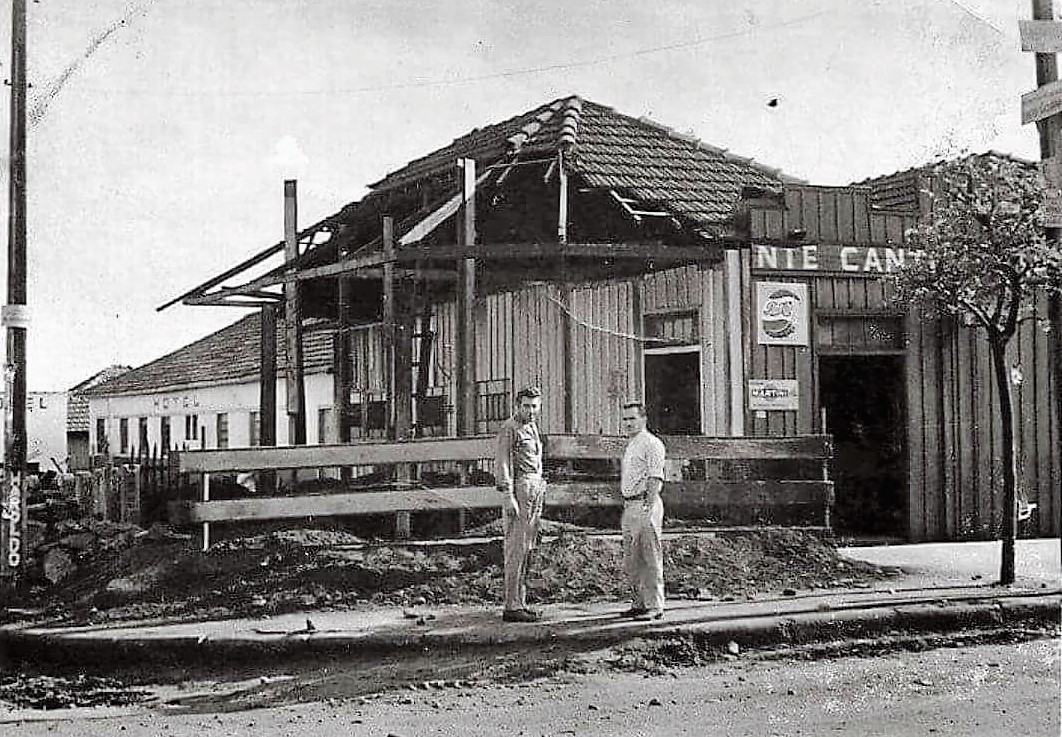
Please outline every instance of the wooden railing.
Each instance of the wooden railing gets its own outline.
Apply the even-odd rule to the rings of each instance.
[[[329,445],[184,451],[173,453],[174,472],[201,475],[202,498],[187,510],[191,521],[203,524],[204,544],[209,544],[209,523],[311,517],[384,514],[500,507],[501,500],[494,486],[456,486],[441,488],[410,488],[380,491],[357,491],[340,487],[324,493],[295,496],[266,496],[211,501],[211,475],[242,472],[380,466],[457,462],[467,464],[492,459],[494,452],[494,437],[468,437]],[[833,446],[827,435],[780,438],[720,438],[700,436],[664,436],[669,471],[662,494],[669,516],[695,517],[709,509],[741,507],[800,507],[813,509],[820,526],[829,528],[834,487],[827,474]],[[571,465],[583,461],[610,461],[616,469],[628,439],[616,436],[552,435],[546,439],[544,450],[548,465]],[[616,480],[565,480],[562,473],[548,479],[546,505],[565,507],[595,507],[618,506],[620,502]],[[801,478],[772,477],[746,473],[744,478],[715,478],[702,470],[708,465],[721,463],[749,467],[772,462],[796,462],[815,469]],[[683,470],[699,463],[701,479],[684,478]]]

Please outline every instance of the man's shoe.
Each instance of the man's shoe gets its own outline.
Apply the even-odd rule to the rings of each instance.
[[[622,612],[621,612],[619,616],[625,618],[633,618],[645,615],[648,611],[648,609],[641,607],[632,607]]]
[[[663,609],[649,609],[651,610],[646,610],[640,614],[634,616],[635,621],[653,621],[662,619],[664,615]]]
[[[525,609],[517,610],[504,610],[502,618],[504,622],[515,622],[530,623],[539,621],[540,615],[536,612]]]

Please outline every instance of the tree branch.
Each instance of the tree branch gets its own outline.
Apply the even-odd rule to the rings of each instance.
[[[960,305],[976,317],[984,326],[991,336],[996,332],[996,327],[985,311],[974,303],[967,299],[959,296],[957,299]]]

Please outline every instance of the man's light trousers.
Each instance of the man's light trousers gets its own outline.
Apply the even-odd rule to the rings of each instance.
[[[625,571],[633,591],[633,607],[661,611],[664,607],[664,593],[662,537],[663,504],[658,495],[647,509],[644,501],[640,499],[625,501],[621,522]]]
[[[506,610],[526,609],[526,587],[525,583],[527,564],[537,536],[544,501],[545,481],[540,475],[525,475],[514,480],[513,492],[519,510],[515,513],[506,508],[503,519],[504,531],[504,597]]]

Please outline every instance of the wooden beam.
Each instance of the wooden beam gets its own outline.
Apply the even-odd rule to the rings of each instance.
[[[669,460],[751,460],[792,459],[820,460],[832,457],[832,441],[828,435],[812,435],[789,437],[739,437],[676,436],[661,436]],[[544,439],[544,453],[549,458],[598,459],[617,459],[622,457],[628,439],[624,436],[551,434]]]
[[[247,471],[262,469],[317,468],[348,466],[447,461],[472,461],[492,458],[494,453],[493,436],[421,439],[399,442],[373,442],[270,448],[234,448],[174,452],[175,471],[187,473]],[[832,457],[831,438],[824,434],[790,437],[746,438],[691,436],[662,436],[669,459],[758,460],[778,459],[821,460]],[[543,439],[546,457],[558,459],[617,459],[622,457],[627,441],[626,436],[611,436],[554,434]]]
[[[396,257],[401,261],[461,258],[475,258],[481,260],[522,260],[572,257],[652,260],[656,263],[717,261],[720,253],[714,244],[687,246],[666,245],[656,242],[616,243],[523,243],[506,243],[442,245],[427,247],[413,247],[397,250]]]
[[[286,381],[286,404],[288,420],[288,442],[297,445],[306,445],[305,389],[303,367],[301,310],[298,281],[289,279],[284,286],[285,303]],[[294,262],[299,256],[299,247],[297,237],[297,190],[295,180],[285,180],[284,185],[284,222],[286,262]]]
[[[467,176],[463,183],[462,191],[456,194],[434,211],[416,224],[399,239],[398,245],[407,246],[418,242],[428,235],[449,218],[457,213],[470,196],[474,197],[476,189],[485,183],[494,170],[488,169],[475,180],[470,192],[468,185]],[[464,159],[461,161],[472,162],[472,171],[474,177],[475,169],[475,159]]]
[[[632,243],[525,243],[465,244],[396,248],[393,260],[399,263],[412,263],[418,260],[438,260],[475,259],[485,261],[530,260],[568,257],[652,260],[656,265],[686,263],[713,262],[719,259],[716,245],[681,246],[667,245],[654,242]],[[303,281],[346,274],[357,277],[357,272],[384,264],[387,260],[381,250],[348,258],[336,263],[303,269],[290,276],[279,269],[244,284],[185,298],[184,303],[190,305],[209,305],[221,298],[245,295],[256,290],[294,280]],[[453,279],[441,270],[426,270],[424,278]],[[379,278],[380,272],[375,272],[366,278]]]
[[[231,307],[241,308],[264,307],[278,304],[283,300],[250,300],[252,299],[239,300],[228,298],[218,298],[216,299],[205,299],[200,301],[196,301],[195,306],[202,306]]]
[[[200,523],[378,514],[387,514],[447,510],[497,508],[502,500],[493,486],[335,493],[293,497],[256,498],[207,502],[193,505],[192,520]],[[832,498],[832,484],[815,481],[781,481],[771,482],[749,481],[667,482],[661,494],[666,507],[693,516],[716,510],[720,507],[748,506],[769,507],[800,505],[826,506]],[[549,506],[572,507],[615,507],[621,505],[617,482],[575,482],[547,485],[545,503]]]
[[[193,451],[174,451],[176,468],[181,472],[193,473],[277,469],[380,465],[408,462],[479,460],[494,457],[493,437],[469,437],[471,438],[422,439],[400,442],[359,442],[298,447],[213,449]]]
[[[290,275],[284,267],[280,267],[258,278],[239,286],[223,288],[206,294],[185,298],[184,303],[190,305],[208,304],[210,300],[223,297],[240,296],[248,292],[294,280],[299,281],[345,274],[369,267],[379,267],[385,262],[382,252],[377,251],[348,258],[336,263],[302,270]]]

